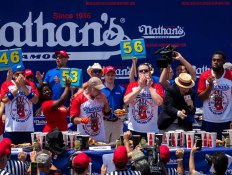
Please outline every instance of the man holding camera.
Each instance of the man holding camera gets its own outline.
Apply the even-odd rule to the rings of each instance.
[[[180,73],[189,73],[194,81],[196,81],[196,72],[192,65],[178,52],[176,51],[173,52],[173,57],[171,57],[175,60],[180,61],[180,64],[177,66],[176,71],[176,77],[178,77]],[[170,76],[169,76],[172,71],[171,65],[169,64],[165,69],[164,67],[160,76],[160,80],[159,81],[162,86],[166,88],[167,88],[174,83],[174,80],[170,81]]]
[[[158,117],[158,106],[162,105],[163,101],[163,95],[164,95],[162,87],[158,84],[154,83],[151,77],[151,71],[149,65],[146,63],[144,63],[139,65],[138,70],[138,75],[139,77],[137,82],[132,82],[128,85],[124,98],[124,102],[125,104],[129,104],[129,118],[128,129],[131,130],[132,134],[138,134],[146,138],[147,136],[147,132],[154,132],[158,133],[157,119]]]

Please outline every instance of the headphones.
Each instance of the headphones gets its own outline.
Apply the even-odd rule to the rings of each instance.
[[[82,152],[78,151],[69,156],[68,161],[68,167],[69,169],[73,169],[72,165],[73,159],[73,158],[79,154],[80,153]]]

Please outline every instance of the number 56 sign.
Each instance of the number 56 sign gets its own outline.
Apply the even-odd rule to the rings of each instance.
[[[136,39],[132,40],[129,40],[121,41],[120,46],[121,52],[121,56],[123,60],[132,59],[134,58],[132,57],[141,58],[146,58],[146,52],[144,39]]]
[[[66,77],[70,77],[72,79],[71,86],[72,87],[81,87],[83,83],[82,74],[82,69],[70,68],[63,68],[59,69],[61,70],[60,85],[64,87],[65,85],[65,81]]]
[[[3,50],[0,51],[0,71],[3,70],[7,70],[11,67],[16,64],[22,64],[22,51],[19,47],[19,49]]]

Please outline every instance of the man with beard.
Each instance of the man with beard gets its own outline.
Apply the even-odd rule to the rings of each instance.
[[[230,124],[232,120],[232,116],[230,112],[232,105],[231,101],[232,99],[232,76],[229,70],[222,67],[225,62],[226,58],[223,52],[219,51],[213,54],[212,59],[212,69],[207,71],[203,72],[200,77],[198,87],[198,94],[199,98],[203,101],[203,116],[204,116],[202,124],[202,129],[208,132],[217,132],[217,138],[221,140],[221,132],[225,129],[230,129]]]
[[[101,91],[104,87],[101,80],[97,77],[93,77],[89,79],[87,88],[82,92],[75,97],[74,98],[71,104],[70,113],[70,118],[72,123],[76,125],[77,125],[77,131],[81,134],[89,135],[89,136],[97,141],[106,142],[105,133],[103,118],[107,117],[111,114],[111,110],[106,97]]]

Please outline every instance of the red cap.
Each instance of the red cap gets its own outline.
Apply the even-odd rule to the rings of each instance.
[[[82,152],[83,153],[80,153],[76,156],[74,157],[72,165],[74,168],[83,169],[89,168],[88,167],[90,162],[92,161],[91,158],[88,157],[88,155]]]
[[[6,154],[9,155],[11,154],[11,147],[12,141],[8,138],[4,138],[2,141],[5,146],[6,150]]]
[[[169,163],[170,157],[170,153],[169,148],[165,145],[161,145],[160,148],[160,155],[162,159],[162,161],[165,165],[168,161]]]
[[[108,66],[104,68],[103,73],[106,74],[109,72],[111,72],[115,73],[115,68],[112,66]]]
[[[31,69],[26,69],[24,73],[25,75],[25,77],[27,77],[32,75],[33,77],[33,73]]]
[[[114,155],[113,160],[114,164],[118,167],[122,167],[126,166],[128,159],[127,151],[125,146],[120,146],[114,151]]]
[[[62,50],[60,51],[56,51],[55,54],[56,55],[60,54],[61,55],[66,58],[70,58],[69,57],[66,51]]]
[[[2,156],[7,155],[6,149],[6,145],[2,140],[0,143],[0,157],[4,157]]]

